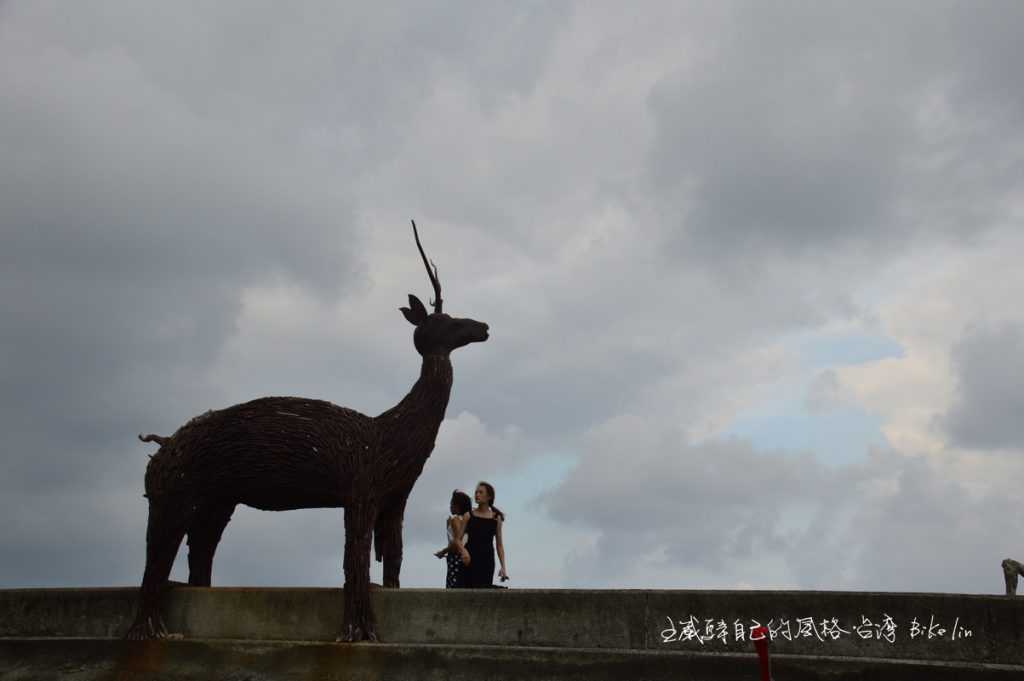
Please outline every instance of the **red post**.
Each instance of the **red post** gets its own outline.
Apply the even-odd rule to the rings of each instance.
[[[770,663],[768,649],[769,629],[764,626],[759,626],[751,631],[751,638],[753,641],[759,657],[761,676],[761,681],[773,681],[770,670]]]

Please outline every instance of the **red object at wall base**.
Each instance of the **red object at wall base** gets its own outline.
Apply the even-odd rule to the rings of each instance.
[[[759,626],[751,631],[751,640],[753,640],[759,659],[761,675],[761,681],[774,681],[771,675],[770,668],[770,661],[768,651],[768,645],[769,631],[767,627],[763,626]]]

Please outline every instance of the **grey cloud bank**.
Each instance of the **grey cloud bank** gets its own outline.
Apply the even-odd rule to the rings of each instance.
[[[0,6],[0,314],[0,511],[5,515],[0,585],[135,583],[141,577],[145,506],[141,494],[147,448],[133,439],[139,431],[167,433],[195,414],[264,394],[306,394],[375,414],[398,401],[416,378],[418,358],[397,307],[430,291],[407,224],[415,216],[453,312],[488,321],[492,340],[456,359],[452,402],[436,449],[410,502],[406,585],[437,585],[440,569],[425,551],[436,542],[451,488],[518,474],[560,452],[576,458],[567,476],[499,489],[499,496],[530,514],[518,525],[550,529],[512,536],[509,555],[520,584],[565,586],[785,584],[816,588],[1000,590],[995,563],[1018,550],[1008,518],[1022,440],[1016,420],[1021,281],[984,307],[993,323],[964,334],[962,316],[908,316],[936,346],[909,346],[902,364],[956,377],[954,397],[932,415],[945,450],[939,455],[889,448],[843,468],[823,465],[827,452],[785,452],[766,442],[717,439],[712,432],[766,395],[763,386],[802,370],[786,335],[839,325],[891,334],[877,312],[910,290],[893,272],[965,268],[981,282],[999,276],[970,255],[984,248],[1013,252],[1021,222],[1024,98],[1014,76],[1024,38],[1020,3],[815,4],[811,6],[649,3],[638,16],[613,3],[361,7],[310,3],[283,14],[271,3],[222,3],[207,9],[110,2],[95,6],[11,1]],[[340,583],[341,517],[327,510],[275,515],[241,511],[227,531],[214,573],[221,583]],[[842,379],[825,371],[812,394],[818,407],[853,399]],[[760,584],[745,566],[760,559],[767,565]],[[952,250],[940,262],[925,256],[941,245]],[[891,414],[891,429],[913,429]]]

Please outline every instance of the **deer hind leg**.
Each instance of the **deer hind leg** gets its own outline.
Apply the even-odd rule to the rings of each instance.
[[[185,509],[190,507],[176,499],[155,501],[151,497],[147,524],[146,543],[147,552],[145,569],[140,592],[139,608],[134,622],[127,633],[126,638],[136,640],[167,637],[167,630],[160,616],[160,597],[164,590],[188,523]]]
[[[377,561],[383,561],[383,587],[388,588],[400,588],[400,582],[399,578],[403,555],[402,526],[407,497],[395,503],[386,504],[384,509],[378,516],[374,531],[374,540],[376,557]]]
[[[193,586],[211,586],[213,558],[223,532],[236,507],[236,503],[222,503],[210,506],[204,511],[197,514],[188,530],[187,536],[189,572],[188,585]]]

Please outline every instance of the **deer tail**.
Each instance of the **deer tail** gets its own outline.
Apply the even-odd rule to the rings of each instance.
[[[141,441],[146,442],[157,442],[162,446],[166,444],[170,439],[169,437],[160,436],[155,434],[148,434],[144,436],[141,434],[137,435]]]

